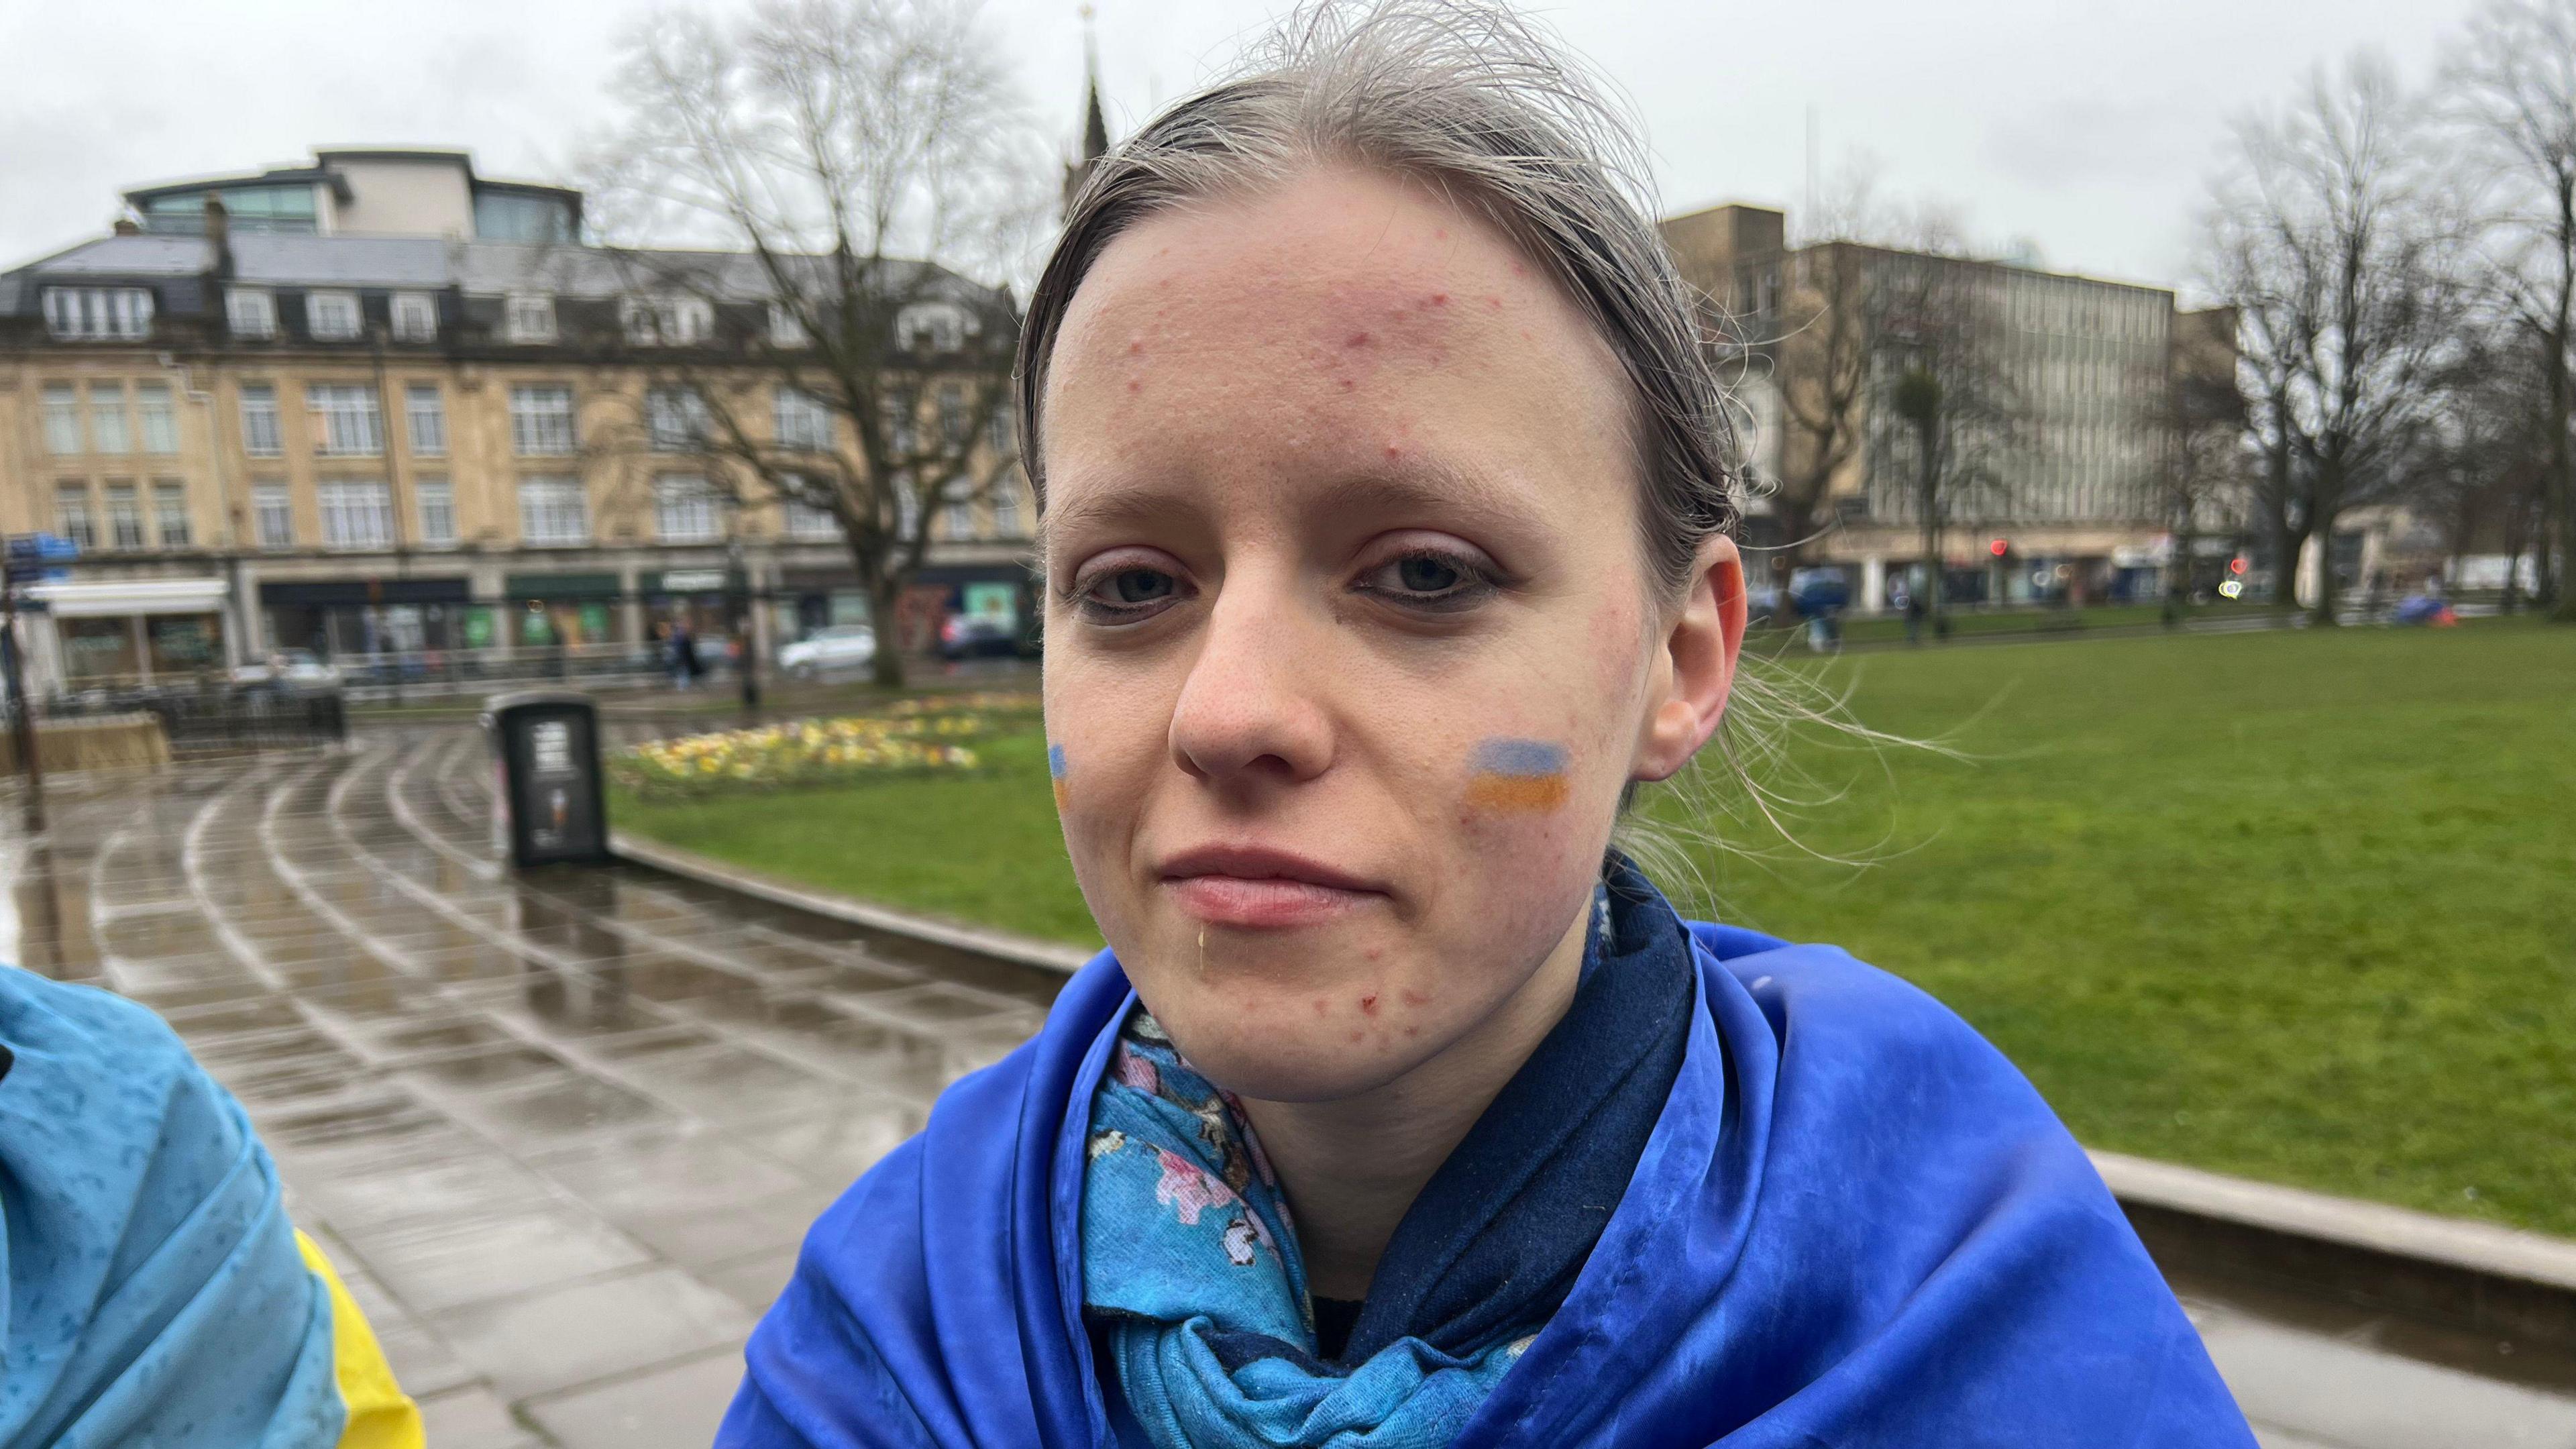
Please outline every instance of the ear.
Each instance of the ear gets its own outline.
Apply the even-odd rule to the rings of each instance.
[[[1647,712],[1641,725],[1632,778],[1641,781],[1663,780],[1680,771],[1719,727],[1734,679],[1747,623],[1747,594],[1739,552],[1733,539],[1718,534],[1700,544],[1680,607],[1670,615],[1654,659]]]

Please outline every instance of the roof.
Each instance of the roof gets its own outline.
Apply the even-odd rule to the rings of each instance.
[[[437,238],[249,233],[230,237],[235,280],[274,286],[326,286],[442,289],[453,286],[472,296],[536,290],[573,298],[610,298],[649,288],[656,278],[682,279],[725,300],[754,302],[773,294],[759,259],[748,252],[631,250],[555,244],[452,241]],[[18,303],[26,288],[58,280],[194,278],[213,266],[213,244],[205,237],[138,234],[97,238],[0,275],[0,316],[24,310]],[[920,285],[925,266],[945,277],[960,298],[993,291],[927,263],[903,260],[892,265],[894,286]],[[789,259],[800,269],[819,275],[827,259],[806,255]]]

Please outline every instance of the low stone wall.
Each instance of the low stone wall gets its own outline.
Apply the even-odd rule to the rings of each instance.
[[[136,713],[54,721],[39,721],[36,729],[39,764],[46,773],[165,765],[171,761],[170,745],[160,721],[149,713]],[[22,774],[13,732],[0,727],[0,774]]]

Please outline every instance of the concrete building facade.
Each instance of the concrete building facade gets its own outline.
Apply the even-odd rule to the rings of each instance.
[[[858,457],[847,420],[781,386],[748,344],[793,345],[747,256],[658,252],[655,267],[694,269],[708,284],[638,338],[630,269],[605,252],[541,235],[579,222],[579,193],[482,181],[456,153],[329,152],[315,166],[128,193],[142,221],[0,276],[0,530],[73,538],[82,552],[64,580],[35,586],[50,612],[27,639],[39,678],[60,687],[172,681],[294,647],[343,662],[439,672],[460,661],[496,670],[534,648],[602,659],[648,654],[657,625],[686,618],[704,637],[729,628],[731,597],[748,592],[760,655],[823,625],[867,619],[847,545],[829,514],[706,487],[707,463],[665,439],[658,414],[670,359],[791,447]],[[1024,613],[1035,503],[1015,470],[987,502],[914,510],[934,541],[901,630],[917,646],[950,610]],[[969,339],[1016,324],[1009,296],[939,273],[909,316],[924,422],[955,405]],[[205,199],[302,188],[311,205],[270,196],[249,230]],[[485,224],[539,234],[536,240],[486,240]],[[1008,452],[1006,416],[978,446]]]
[[[1944,508],[1942,573],[1952,600],[2009,602],[2058,597],[2085,600],[2155,598],[2176,562],[2179,499],[2169,477],[2168,381],[2178,366],[2234,376],[2233,319],[2178,309],[2172,291],[1991,262],[1834,241],[1791,247],[1780,210],[1731,204],[1668,218],[1663,229],[1687,277],[1705,296],[1755,442],[1752,536],[1779,560],[1843,565],[1853,575],[1854,604],[1875,610],[1925,575],[1912,433],[1891,402],[1906,356],[1899,298],[1939,293],[1972,300],[1991,354],[1985,361],[2014,412],[1978,485],[1954,490]],[[2200,517],[2205,546],[2223,547],[2220,518]]]

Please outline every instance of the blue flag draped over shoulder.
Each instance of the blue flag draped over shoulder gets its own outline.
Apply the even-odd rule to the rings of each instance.
[[[1451,1442],[1460,1449],[2004,1446],[2252,1446],[2254,1441],[2186,1319],[2084,1155],[2027,1082],[1964,1023],[1924,994],[1829,947],[1792,946],[1738,929],[1692,925],[1699,998],[1678,1076],[1620,1201],[1564,1302]],[[1069,982],[1037,1039],[942,1095],[923,1134],[892,1153],[822,1216],[807,1238],[794,1278],[749,1342],[746,1379],[718,1437],[725,1449],[1097,1448],[1110,1433],[1083,1320],[1079,1235],[1088,1108],[1133,995],[1106,953]]]
[[[303,1260],[271,1163],[236,1103],[200,1071],[173,1033],[141,1005],[0,965],[0,1042],[12,1057],[0,1087],[0,1416],[0,1449],[123,1449],[319,1449],[339,1443],[348,1414],[335,1379],[333,1319],[327,1288]]]

